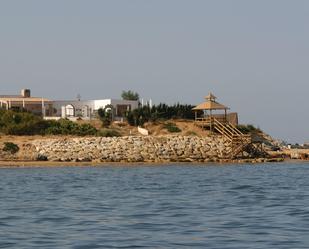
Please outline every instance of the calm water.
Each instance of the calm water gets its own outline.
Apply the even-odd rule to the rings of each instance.
[[[280,248],[309,248],[309,164],[284,164],[206,166],[188,166],[116,167],[44,168],[0,169],[0,248],[161,248],[238,248],[263,248],[267,249]]]

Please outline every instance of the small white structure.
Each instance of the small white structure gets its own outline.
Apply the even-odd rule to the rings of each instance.
[[[85,119],[89,119],[95,116],[97,112],[100,108],[104,109],[107,106],[112,106],[112,113],[114,121],[125,117],[126,112],[138,108],[138,101],[123,100],[109,99],[103,99],[101,100],[69,100],[53,101],[54,116],[58,117],[67,118],[73,118],[73,117]]]
[[[149,134],[149,131],[148,130],[143,128],[139,126],[138,127],[138,132],[143,135],[146,136],[150,135]]]

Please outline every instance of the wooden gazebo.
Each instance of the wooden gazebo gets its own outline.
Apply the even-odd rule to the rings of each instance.
[[[226,141],[230,143],[231,150],[226,153],[229,158],[237,158],[239,154],[245,151],[251,155],[258,153],[265,153],[262,148],[252,142],[251,134],[244,134],[239,130],[235,124],[231,123],[230,119],[231,113],[227,114],[228,107],[224,105],[217,102],[215,96],[210,92],[209,95],[205,97],[206,101],[200,104],[193,108],[193,110],[195,113],[195,124],[203,128],[209,128],[211,132],[215,131],[225,137]],[[236,114],[236,120],[237,118],[237,112]]]
[[[210,93],[205,97],[206,101],[198,105],[192,109],[195,113],[195,121],[197,125],[204,127],[210,127],[210,130],[212,130],[214,119],[222,123],[226,123],[227,121],[227,110],[230,109],[226,106],[217,102],[215,96],[211,93]],[[222,114],[214,113],[218,111],[224,111],[224,113]],[[198,113],[202,111],[203,112],[201,116],[198,116]]]

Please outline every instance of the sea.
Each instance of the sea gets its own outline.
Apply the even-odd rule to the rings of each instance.
[[[191,164],[107,166],[0,168],[0,248],[48,248],[73,249],[102,248],[167,248],[262,249],[286,249],[309,248],[309,163],[271,163],[267,164],[209,164],[201,165]]]

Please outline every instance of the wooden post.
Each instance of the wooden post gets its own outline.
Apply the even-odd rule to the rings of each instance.
[[[223,109],[225,110],[225,123],[227,123],[227,109]]]
[[[213,130],[213,123],[212,114],[212,110],[210,110],[210,130],[211,134]]]
[[[44,118],[46,114],[45,111],[45,107],[44,100],[42,97],[42,115]]]

